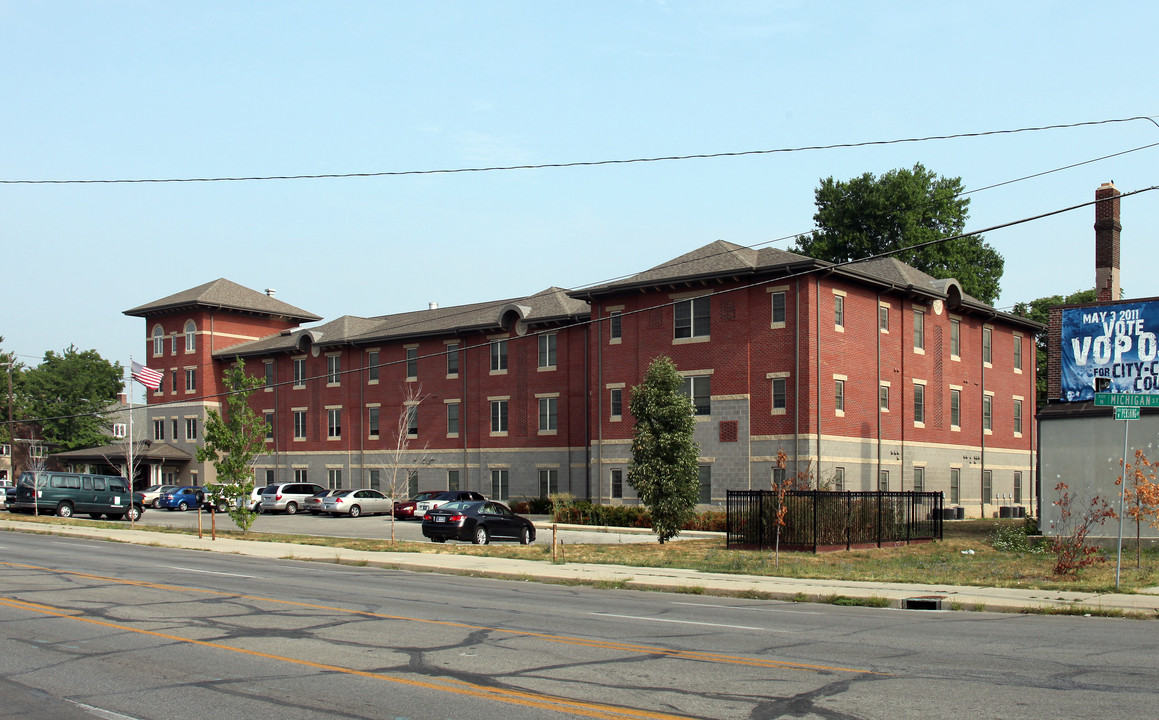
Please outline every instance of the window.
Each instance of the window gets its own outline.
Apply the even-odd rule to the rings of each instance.
[[[308,473],[307,469],[303,468],[294,469],[294,482],[300,483],[304,483],[308,481]]]
[[[267,388],[272,388],[274,384],[274,363],[271,361],[264,361],[264,386]]]
[[[153,439],[159,441],[165,439],[165,424],[163,419],[157,419],[153,421]]]
[[[960,320],[956,319],[950,319],[950,351],[952,357],[960,357]]]
[[[380,407],[368,407],[368,434],[370,438],[375,438],[379,436],[380,432]]]
[[[711,414],[710,389],[710,375],[699,375],[697,376],[687,376],[683,378],[683,393],[690,398],[693,408],[694,414],[702,416]]]
[[[613,311],[610,313],[609,326],[609,339],[613,341],[622,339],[622,311]]]
[[[159,356],[164,354],[164,331],[160,325],[154,327],[152,334],[152,354],[155,356]]]
[[[992,471],[990,470],[984,470],[982,473],[982,502],[985,504],[989,504],[993,502]]]
[[[924,350],[924,311],[914,309],[914,316],[913,345],[915,350]]]
[[[491,401],[491,433],[505,433],[508,429],[508,401],[504,400]]]
[[[342,470],[338,468],[331,468],[327,470],[328,486],[329,489],[342,489]]]
[[[509,471],[506,469],[491,469],[491,498],[497,500],[506,500],[508,497],[509,483]]]
[[[610,391],[610,414],[612,418],[618,418],[622,417],[623,411],[622,400],[623,392],[623,388],[612,388]]]
[[[338,354],[327,355],[327,385],[334,385],[340,383],[340,374],[341,356]]]
[[[293,410],[294,434],[294,440],[306,440],[306,412],[303,410]]]
[[[265,439],[271,442],[274,438],[274,411],[266,411],[263,413],[266,427]]]
[[[265,479],[264,485],[270,485],[275,483],[276,477],[276,471],[273,469],[267,469],[264,471]]]
[[[490,344],[490,368],[492,372],[504,372],[508,369],[507,346],[507,340],[493,340]]]
[[[418,375],[418,348],[414,347],[409,347],[405,349],[406,359],[406,376],[408,380],[417,379]]]
[[[961,423],[961,391],[958,389],[951,389],[950,400],[950,423],[951,427],[960,427]]]
[[[960,468],[951,468],[950,473],[950,503],[954,505],[960,504]]]
[[[1021,436],[1022,430],[1022,413],[1023,401],[1020,399],[1015,399],[1013,407],[1013,432]]]
[[[699,495],[698,502],[701,504],[710,504],[712,499],[711,466],[703,465],[699,467]]]
[[[982,348],[983,362],[987,364],[992,364],[992,329],[988,327],[984,327],[982,331]]]
[[[889,409],[889,392],[890,386],[882,383],[879,387],[879,410],[887,412]]]
[[[925,386],[920,384],[914,383],[914,403],[913,412],[915,424],[920,423],[924,423],[924,394]]]
[[[293,386],[298,388],[305,387],[305,358],[293,358]]]
[[[844,303],[845,297],[842,295],[834,295],[834,317],[835,327],[842,329],[844,328]]]
[[[328,422],[328,439],[339,439],[341,436],[341,409],[337,408],[332,408],[327,410]]]
[[[407,432],[407,436],[411,438],[417,438],[419,433],[418,424],[418,405],[406,405]]]
[[[681,339],[703,337],[707,338],[710,333],[710,297],[704,297],[686,300],[676,302],[674,306],[674,338]]]
[[[986,394],[983,398],[983,429],[986,431],[992,431],[992,396]]]
[[[188,320],[184,326],[184,331],[185,353],[191,353],[196,351],[196,326],[193,320]]]
[[[782,324],[786,322],[786,293],[782,291],[771,293],[772,313],[772,323],[778,323]]]
[[[614,499],[623,499],[623,469],[611,469],[611,497]]]
[[[772,411],[784,411],[787,407],[787,378],[772,378]]]
[[[176,394],[178,387],[178,369],[171,369],[171,392]]]
[[[447,358],[447,376],[457,376],[459,372],[459,345],[456,343],[447,344],[446,354]]]
[[[555,333],[541,334],[538,339],[538,368],[554,368],[557,364],[557,336]]]
[[[538,399],[539,411],[539,428],[540,432],[556,431],[558,428],[557,409],[558,405],[558,398],[552,397],[547,397]]]
[[[1022,494],[1022,471],[1014,471],[1013,476],[1013,502],[1020,505],[1023,501]]]
[[[459,403],[455,402],[446,404],[447,418],[447,435],[457,435],[459,431],[460,407]]]
[[[838,378],[835,382],[835,408],[838,413],[843,413],[845,408],[844,399],[844,391],[845,381]]]
[[[1015,370],[1021,371],[1023,368],[1023,339],[1021,335],[1015,334],[1013,337],[1013,366]]]
[[[173,332],[171,335],[171,355],[176,357],[177,353],[177,333]]]
[[[414,497],[418,494],[419,478],[418,470],[412,469],[407,472],[407,483],[408,493],[407,497]]]
[[[889,329],[889,307],[886,305],[879,305],[878,313],[879,331],[888,333]]]
[[[837,467],[834,469],[833,484],[833,490],[839,492],[845,491],[845,467]]]
[[[174,418],[171,421],[171,432],[172,436],[175,441],[179,439],[178,428],[178,419]]]
[[[381,471],[377,469],[371,469],[369,472],[368,484],[370,489],[379,490],[381,489]]]
[[[186,440],[192,441],[197,439],[197,418],[186,418],[185,422],[186,428]]]
[[[186,392],[196,392],[196,369],[185,369],[185,375],[186,381],[185,386]]]
[[[558,470],[554,469],[539,469],[539,497],[546,498],[558,492]]]
[[[913,467],[913,492],[924,492],[924,467]]]
[[[878,490],[882,492],[889,492],[889,470],[879,470]]]
[[[448,470],[447,478],[449,490],[456,491],[460,490],[460,470]]]
[[[377,382],[380,377],[379,373],[380,369],[380,356],[379,351],[375,350],[367,351],[368,381],[373,382]]]

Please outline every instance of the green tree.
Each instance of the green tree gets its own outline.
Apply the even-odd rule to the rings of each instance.
[[[1059,305],[1092,302],[1096,300],[1097,294],[1095,289],[1076,291],[1068,296],[1055,295],[1041,298],[1028,302],[1018,302],[1013,309],[1013,313],[1044,324],[1049,323],[1049,309]],[[1035,336],[1037,376],[1036,389],[1037,400],[1040,404],[1047,401],[1047,376],[1048,372],[1047,355],[1047,339],[1045,330]]]
[[[124,388],[123,370],[119,363],[110,363],[99,355],[96,350],[78,351],[75,346],[70,346],[60,354],[48,350],[40,366],[20,373],[17,392],[22,413],[39,424],[43,439],[55,450],[73,450],[98,446],[108,442],[111,424],[105,412]]]
[[[1004,266],[1003,256],[977,235],[911,249],[914,245],[963,234],[968,215],[969,199],[961,196],[963,189],[961,178],[938,177],[919,163],[911,169],[897,169],[878,177],[869,172],[848,181],[837,181],[832,177],[823,180],[815,192],[815,231],[797,238],[795,252],[832,262],[846,262],[895,251],[897,258],[936,278],[956,278],[961,284],[965,293],[992,305],[998,297]]]
[[[205,444],[197,449],[196,456],[199,462],[212,462],[217,472],[217,483],[204,488],[216,506],[220,500],[226,501],[230,509],[227,513],[244,534],[249,531],[257,515],[249,506],[249,499],[253,489],[253,464],[258,455],[266,453],[265,437],[267,425],[265,419],[249,406],[248,400],[253,391],[264,384],[264,379],[245,374],[243,360],[237,357],[235,365],[225,371],[223,380],[227,392],[225,417],[211,409],[205,428]]]
[[[642,383],[632,389],[629,408],[635,420],[631,459],[627,480],[651,513],[653,529],[661,544],[676,536],[693,515],[699,496],[698,446],[693,439],[694,423],[693,412],[689,398],[682,390],[682,379],[670,358],[660,356],[652,362]]]

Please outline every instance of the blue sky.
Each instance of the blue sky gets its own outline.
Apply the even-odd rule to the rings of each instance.
[[[750,151],[974,132],[1159,115],[1154,80],[1159,5],[1154,3],[998,2],[502,2],[37,2],[0,0],[0,180],[101,180],[409,171]],[[813,192],[821,178],[878,174],[917,163],[978,188],[1159,142],[1159,124],[1137,121],[1082,128],[876,147],[594,167],[319,180],[158,184],[0,184],[2,344],[29,364],[72,343],[123,363],[145,354],[145,324],[121,311],[222,276],[257,290],[276,288],[280,299],[325,317],[381,314],[531,294],[550,286],[577,287],[645,269],[715,240],[788,248],[791,236],[812,229]],[[1094,286],[1092,208],[985,234],[1007,260],[999,306]],[[1100,183],[1113,180],[1124,193],[1159,184],[1157,147],[973,194],[969,228],[974,230],[1089,201]],[[1131,298],[1159,295],[1151,276],[1159,261],[1158,191],[1123,200],[1123,285]]]

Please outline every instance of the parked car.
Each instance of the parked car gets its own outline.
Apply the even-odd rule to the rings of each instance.
[[[306,499],[303,505],[302,509],[314,515],[321,514],[323,511],[322,507],[324,499],[337,493],[343,492],[342,490],[330,489],[318,493]]]
[[[290,515],[296,514],[298,510],[303,509],[305,501],[312,496],[327,489],[313,483],[278,483],[280,484],[267,485],[262,494],[261,507],[261,512],[284,512]]]
[[[111,519],[129,518],[135,520],[144,510],[144,506],[136,502],[129,490],[128,482],[125,477],[75,473],[53,472],[40,472],[36,478],[32,472],[24,472],[19,479],[16,496],[8,505],[10,511],[52,513],[62,517],[70,517],[80,512],[96,519],[106,515]]]
[[[163,493],[159,496],[156,507],[172,511],[177,510],[184,512],[190,509],[201,509],[206,501],[206,495],[202,487],[194,486],[184,486]]]
[[[486,499],[484,496],[477,492],[471,491],[441,491],[431,498],[417,502],[415,507],[414,514],[419,517],[424,517],[427,512],[449,502],[470,501],[482,501]]]
[[[424,536],[435,542],[442,543],[449,539],[472,542],[476,544],[486,544],[492,540],[514,540],[526,545],[535,540],[535,527],[532,522],[516,514],[505,505],[494,501],[460,501],[445,503],[439,507],[426,513],[423,520],[422,531]]]
[[[252,512],[260,512],[260,507],[262,494],[266,486],[255,486],[250,494],[249,507]]]
[[[443,491],[424,491],[407,500],[394,503],[394,516],[398,519],[403,519],[422,518],[422,514],[416,514],[416,503],[431,499]]]
[[[17,485],[9,485],[5,487],[5,505],[10,506],[15,501],[17,492]]]
[[[371,489],[351,489],[338,491],[323,500],[323,511],[335,516],[344,514],[353,518],[361,515],[382,514],[392,513],[393,506],[389,498],[379,491]]]
[[[179,485],[159,484],[157,485],[152,485],[134,494],[135,499],[146,507],[159,508],[158,501],[161,494],[178,489]]]

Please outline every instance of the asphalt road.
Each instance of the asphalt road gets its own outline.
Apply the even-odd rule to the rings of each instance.
[[[388,516],[335,517],[305,513],[290,515],[282,513],[262,513],[256,520],[250,532],[267,533],[285,533],[334,537],[373,538],[390,539],[392,519]],[[566,544],[627,543],[653,543],[657,541],[652,533],[626,533],[561,530],[556,532],[559,539]],[[144,525],[189,528],[197,528],[198,513],[191,511],[184,512],[161,509],[146,509],[139,522]],[[421,534],[421,520],[394,520],[395,539],[422,542],[429,542]],[[200,516],[204,531],[209,532],[211,520],[215,518],[219,528],[237,529],[228,515],[203,512]],[[551,525],[545,518],[531,517],[537,527],[536,544],[551,544]]]
[[[323,717],[411,719],[589,717],[614,718],[1042,718],[1152,717],[1155,709],[1159,630],[1154,623],[1128,620],[867,609],[595,589],[275,560],[6,532],[0,534],[0,717],[290,720]]]

